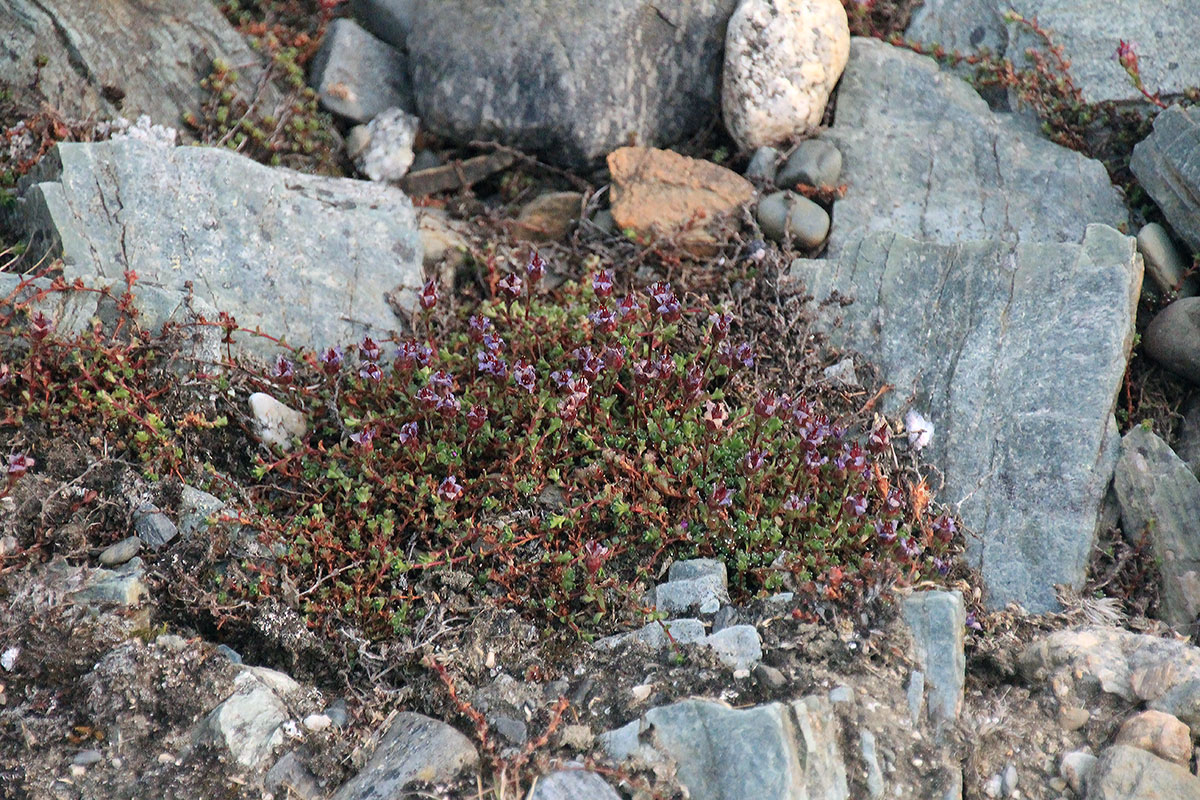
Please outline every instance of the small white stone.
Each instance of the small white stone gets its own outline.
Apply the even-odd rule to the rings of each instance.
[[[86,766],[75,764],[69,766],[69,771],[72,776],[77,778],[85,775],[87,771]]]
[[[0,657],[0,666],[6,671],[12,671],[15,665],[16,660],[20,652],[20,647],[13,646],[4,650]]]
[[[284,450],[290,449],[293,438],[302,438],[308,429],[304,415],[266,394],[259,392],[249,396],[248,401],[255,423],[256,432],[259,440],[268,445],[277,445]]]
[[[303,735],[299,727],[294,720],[287,720],[281,726],[283,733],[290,738],[301,738]]]
[[[303,721],[304,726],[311,731],[318,732],[327,728],[332,724],[332,720],[328,715],[321,713],[314,713],[305,717]]]
[[[372,181],[398,181],[406,175],[415,158],[413,147],[419,126],[419,119],[399,108],[391,108],[380,113],[367,125],[368,139],[355,160],[357,168]]]
[[[165,765],[172,764],[175,762],[174,756],[166,752],[158,754],[157,759],[158,763]]]
[[[653,689],[652,684],[642,684],[637,686],[632,687],[630,691],[633,697],[636,702],[644,702],[650,695]]]

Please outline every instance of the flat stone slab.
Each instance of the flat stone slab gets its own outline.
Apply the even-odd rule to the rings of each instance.
[[[947,244],[975,240],[1079,242],[1088,223],[1126,224],[1128,215],[1102,164],[1046,140],[1008,115],[993,113],[969,83],[939,68],[935,60],[870,39],[855,38],[840,86],[835,125],[821,136],[842,150],[845,196],[834,204],[829,254],[835,256],[863,235],[879,231],[891,231],[922,240]]]
[[[1175,105],[1160,113],[1155,119],[1152,133],[1134,147],[1130,163],[1131,170],[1161,210],[1177,235],[1194,251],[1200,251],[1200,111]]]
[[[64,278],[71,283],[78,277],[91,286],[123,284],[126,269],[137,273],[139,284],[178,294],[190,283],[199,300],[233,315],[241,326],[260,329],[293,345],[315,348],[348,343],[368,334],[381,339],[402,326],[388,299],[403,309],[412,309],[422,281],[421,248],[410,200],[396,188],[359,181],[314,176],[264,166],[228,150],[198,147],[168,147],[133,141],[59,144],[25,180],[18,212],[36,241],[55,246],[62,253]],[[234,342],[256,352],[272,352],[272,345],[260,338],[238,333]]]
[[[882,399],[884,413],[896,416],[913,407],[932,422],[935,432],[922,457],[946,477],[940,500],[960,506],[963,522],[979,536],[968,536],[966,556],[984,574],[990,606],[998,609],[1015,600],[1036,614],[1058,607],[1053,584],[1082,585],[1102,499],[1116,459],[1119,441],[1112,415],[1132,340],[1134,316],[1143,268],[1133,239],[1103,225],[1088,226],[1082,244],[970,242],[952,245],[922,243],[898,234],[871,234],[833,260],[795,260],[792,271],[819,303],[835,291],[855,301],[840,311],[841,324],[828,327],[833,346],[856,350],[880,367],[883,379],[895,388]]]
[[[450,780],[464,769],[474,767],[478,761],[478,753],[466,737],[445,723],[416,713],[403,712],[397,715],[364,768],[333,794],[331,800],[386,800],[404,795],[404,787],[415,781],[435,782]]]

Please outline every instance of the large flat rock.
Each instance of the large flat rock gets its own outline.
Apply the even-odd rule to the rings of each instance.
[[[1127,213],[1102,164],[1047,141],[1009,115],[994,113],[967,82],[939,69],[935,61],[872,39],[855,38],[840,86],[835,125],[823,135],[843,152],[845,196],[834,204],[829,253],[836,254],[864,234],[888,230],[925,241],[947,244],[974,240],[1079,242],[1088,223],[1100,222],[1115,227],[1127,221]]]
[[[240,87],[248,98],[254,95],[263,67],[262,59],[222,15],[215,3],[190,0],[104,0],[6,0],[0,7],[0,77],[20,87],[36,84],[54,110],[70,119],[149,116],[154,122],[179,128],[183,113],[198,110],[205,95],[199,81],[211,72],[212,61],[220,57],[243,75]],[[269,85],[260,96],[264,104],[273,103],[278,96]],[[38,56],[46,59],[39,70]]]
[[[1016,600],[1035,613],[1057,608],[1054,584],[1082,585],[1102,499],[1112,473],[1119,443],[1112,414],[1133,336],[1133,322],[1143,267],[1133,239],[1103,225],[1088,226],[1081,244],[974,242],[955,244],[922,243],[895,233],[871,234],[830,260],[797,260],[791,269],[819,302],[835,291],[855,301],[841,311],[841,324],[828,329],[834,346],[856,349],[878,365],[893,390],[884,397],[884,411],[895,415],[914,407],[934,423],[933,441],[921,455],[946,478],[939,499],[959,506],[965,524],[979,536],[967,536],[967,559],[983,572],[992,608]]]
[[[1070,62],[1069,74],[1088,102],[1146,102],[1114,57],[1119,40],[1136,42],[1142,78],[1149,90],[1173,95],[1195,85],[1200,69],[1200,52],[1193,44],[1200,36],[1200,20],[1194,0],[928,0],[914,15],[906,35],[915,41],[970,53],[986,47],[994,54],[1008,56],[1019,66],[1028,65],[1027,48],[1046,49],[1046,43],[1025,25],[1006,21],[1005,16],[1012,10],[1029,20],[1036,19]]]
[[[1177,235],[1195,252],[1200,252],[1200,113],[1196,109],[1174,105],[1156,116],[1152,134],[1135,146],[1130,164],[1131,170],[1161,210]]]
[[[381,337],[402,326],[387,297],[403,308],[412,308],[422,280],[420,246],[412,204],[399,189],[367,182],[321,177],[266,167],[225,149],[194,147],[173,148],[133,141],[59,144],[28,177],[17,212],[35,239],[60,249],[68,282],[80,278],[92,286],[122,284],[125,270],[135,270],[142,285],[179,293],[190,283],[197,297],[213,308],[230,312],[240,325],[286,339],[291,345],[315,348],[348,342],[368,334]],[[265,339],[240,335],[234,340],[250,349],[271,352]]]
[[[373,27],[379,37],[406,44],[418,116],[428,130],[460,140],[498,139],[561,164],[583,167],[622,145],[659,146],[678,142],[700,129],[720,112],[719,83],[726,26],[736,0],[696,0],[686,3],[646,3],[641,0],[600,0],[584,3],[564,3],[559,0],[415,0],[409,13],[387,14],[388,24]],[[407,19],[418,29],[414,32],[399,30]]]

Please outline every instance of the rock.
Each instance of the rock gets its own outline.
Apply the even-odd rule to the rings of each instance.
[[[939,70],[935,61],[872,39],[855,38],[851,44],[851,57],[839,88],[837,117],[833,127],[821,135],[843,153],[846,194],[836,202],[829,252],[835,256],[865,234],[883,230],[941,244],[998,239],[1007,242],[1079,242],[1090,222],[1116,227],[1127,222],[1128,215],[1102,164],[1048,141],[1004,115],[992,113],[970,84]]]
[[[179,0],[164,0],[149,4],[135,0],[115,0],[98,5],[87,0],[15,0],[0,5],[0,61],[6,82],[15,88],[36,85],[50,107],[64,119],[112,119],[122,115],[132,119],[144,114],[157,123],[179,128],[186,113],[198,113],[207,95],[200,85],[217,59],[235,67],[241,77],[235,85],[244,98],[254,97],[266,65],[213,4]],[[259,109],[272,109],[281,98],[272,84],[265,85],[259,97]]]
[[[822,244],[829,232],[830,218],[827,212],[814,202],[797,193],[789,191],[778,191],[763,197],[757,207],[756,218],[765,236],[775,242],[782,242],[789,237],[802,247],[810,249]]]
[[[794,189],[798,183],[816,187],[835,187],[841,174],[843,161],[841,152],[833,145],[821,139],[809,139],[801,142],[778,171],[776,181],[780,187]]]
[[[952,245],[921,243],[897,234],[871,234],[835,258],[794,261],[791,271],[819,303],[834,293],[856,300],[826,325],[831,347],[852,349],[879,366],[883,379],[897,388],[883,397],[881,408],[888,415],[902,416],[907,402],[927,412],[937,431],[922,456],[946,477],[940,498],[959,507],[965,524],[980,535],[967,538],[966,558],[983,572],[989,606],[1000,609],[1013,600],[1035,614],[1058,607],[1054,584],[1082,586],[1102,502],[1119,446],[1112,412],[1131,346],[1142,269],[1132,239],[1101,225],[1089,226],[1081,244],[968,242]]]
[[[322,800],[324,795],[316,779],[302,763],[294,751],[289,751],[276,762],[266,774],[263,784],[263,788],[281,798],[301,800]]]
[[[621,762],[634,755],[655,764],[669,758],[677,764],[677,776],[692,797],[725,800],[752,797],[768,800],[797,797],[843,800],[849,796],[838,746],[837,722],[825,700],[806,698],[789,704],[776,703],[737,710],[715,701],[689,700],[651,709],[641,718],[621,728],[599,735],[599,744],[612,759]]]
[[[360,124],[351,128],[347,134],[345,140],[345,147],[347,156],[354,162],[363,154],[370,142],[371,134],[368,126],[364,124]]]
[[[414,144],[420,123],[418,118],[400,108],[392,107],[379,113],[367,124],[368,139],[355,161],[356,168],[371,180],[378,182],[400,181],[408,172],[414,160]]]
[[[134,511],[132,517],[134,529],[137,536],[142,542],[153,549],[157,550],[176,537],[178,533],[178,528],[171,520],[156,507],[151,504],[143,504]]]
[[[1009,763],[1002,774],[1002,779],[1001,790],[1004,797],[1013,797],[1018,784],[1018,773],[1015,765]]]
[[[738,611],[734,606],[728,605],[720,606],[712,621],[711,631],[715,633],[723,629],[740,624],[740,617]]]
[[[1122,724],[1113,741],[1115,745],[1126,745],[1139,748],[1187,768],[1192,754],[1190,728],[1174,716],[1161,711],[1149,710],[1130,717]]]
[[[293,439],[302,439],[307,431],[307,425],[304,415],[262,392],[257,392],[250,395],[248,402],[253,419],[256,437],[266,446],[277,446],[286,451],[291,448]]]
[[[718,88],[725,28],[735,0],[702,0],[649,7],[640,0],[605,0],[599,3],[562,3],[551,0],[415,0],[411,19],[420,20],[420,36],[406,38],[413,89],[420,118],[429,131],[461,142],[496,139],[562,166],[584,167],[626,143],[659,147],[683,140],[709,122],[718,110]]]
[[[0,557],[7,556],[17,552],[19,548],[19,543],[15,536],[7,535],[0,538]]]
[[[299,691],[299,685],[285,674],[262,667],[246,667],[236,676],[233,694],[213,709],[194,729],[192,737],[193,746],[201,744],[213,744],[226,748],[239,765],[251,769],[263,768],[275,749],[284,741],[283,725],[289,718],[287,703],[289,696]]]
[[[620,800],[621,796],[597,773],[582,769],[564,769],[549,774],[539,779],[529,794],[527,800]]]
[[[641,238],[676,238],[680,245],[691,252],[701,254],[713,248],[716,240],[709,229],[723,218],[735,215],[740,208],[753,200],[755,190],[750,182],[729,170],[709,162],[688,158],[669,151],[637,147],[622,147],[609,154],[607,161],[612,177],[611,208],[614,219],[621,230],[632,230]]]
[[[104,758],[99,750],[91,749],[86,749],[77,753],[72,760],[72,764],[86,766],[100,762]]]
[[[721,96],[723,120],[733,138],[742,149],[779,144],[788,139],[812,132],[820,123],[831,92],[847,63],[850,37],[845,9],[839,0],[742,0],[728,22]]]
[[[919,724],[920,714],[924,704],[925,677],[923,671],[913,670],[910,676],[909,684],[906,691],[910,720],[915,727]]]
[[[1200,252],[1200,164],[1195,155],[1200,144],[1200,111],[1174,104],[1155,117],[1152,133],[1134,147],[1129,168],[1161,210],[1174,231],[1193,252]]]
[[[835,386],[848,387],[856,387],[860,385],[854,367],[854,362],[851,357],[847,357],[824,369],[822,373],[826,380]]]
[[[916,659],[926,674],[930,692],[930,715],[938,722],[956,720],[962,708],[966,661],[964,651],[964,634],[966,622],[966,612],[961,592],[956,590],[947,592],[939,591],[914,592],[902,601],[902,614],[914,638]]]
[[[668,570],[668,581],[679,581],[700,578],[707,578],[716,580],[723,587],[727,586],[727,569],[724,562],[716,559],[702,558],[673,561]]]
[[[341,17],[332,21],[327,30],[320,49],[312,60],[310,68],[310,84],[317,93],[323,107],[357,123],[367,123],[388,108],[411,110],[415,107],[407,75],[407,66],[402,53],[369,33],[352,20]]]
[[[490,720],[490,724],[497,734],[510,745],[517,746],[523,745],[528,737],[527,726],[523,721],[505,716],[497,716]]]
[[[736,672],[753,668],[762,658],[761,639],[754,625],[734,625],[707,636],[702,643],[712,649],[723,664]]]
[[[1005,14],[1011,10],[1051,32],[1054,44],[1063,47],[1063,56],[1070,62],[1069,75],[1082,92],[1085,103],[1113,102],[1143,104],[1147,103],[1116,59],[1117,36],[1137,44],[1141,75],[1147,88],[1165,95],[1178,94],[1195,83],[1194,77],[1200,70],[1200,57],[1179,39],[1180,30],[1196,31],[1194,8],[1185,0],[1168,0],[1148,6],[1139,0],[931,0],[915,13],[906,35],[922,44],[937,44],[969,54],[986,47],[993,55],[1009,57],[1019,69],[1031,63],[1025,51],[1031,47],[1045,53],[1046,43],[1023,23],[1005,23]]]
[[[999,800],[1002,795],[1003,776],[998,773],[991,776],[985,784],[983,790],[984,795],[995,800]]]
[[[371,33],[398,49],[404,50],[407,45],[407,38],[414,24],[416,0],[351,0],[350,5],[352,14]]]
[[[729,595],[724,581],[714,575],[703,575],[695,578],[669,581],[656,587],[649,595],[648,602],[658,610],[670,615],[694,612],[705,614],[715,614],[721,605],[729,603]]]
[[[448,781],[465,769],[474,767],[478,762],[478,753],[468,739],[449,725],[416,713],[403,712],[398,714],[364,768],[334,793],[330,800],[382,800],[400,795],[405,786],[415,781],[435,782]]]
[[[1090,712],[1083,708],[1070,706],[1064,706],[1059,709],[1058,716],[1058,721],[1061,728],[1067,732],[1078,730],[1088,723],[1090,719]]]
[[[1165,229],[1157,223],[1150,223],[1142,227],[1137,236],[1138,250],[1144,257],[1146,273],[1154,282],[1162,294],[1168,296],[1177,293],[1176,297],[1189,297],[1200,294],[1200,283],[1194,275],[1188,275],[1191,265],[1184,260]]]
[[[666,621],[656,621],[648,623],[636,631],[601,638],[594,643],[595,647],[608,650],[630,641],[639,641],[654,650],[661,650],[671,647],[673,643],[677,645],[698,643],[704,641],[706,634],[704,623],[697,619],[686,618]]]
[[[178,512],[178,529],[180,534],[186,538],[204,530],[209,527],[209,519],[219,514],[227,508],[225,502],[213,495],[185,484],[182,489]]]
[[[112,570],[101,568],[92,570],[85,568],[72,568],[62,561],[52,561],[47,569],[52,577],[46,582],[63,587],[70,602],[78,604],[113,604],[123,606],[136,606],[149,592],[144,580],[144,566],[141,558],[135,557]]]
[[[844,685],[840,685],[831,690],[829,694],[829,698],[830,702],[835,704],[842,703],[849,703],[854,701],[854,691],[851,687]]]
[[[348,721],[348,711],[346,702],[344,698],[338,698],[326,708],[325,713],[330,719],[332,725],[336,728],[341,728],[345,727]]]
[[[1181,689],[1192,680],[1200,682],[1200,648],[1190,647],[1182,642],[1111,628],[1093,626],[1055,632],[1030,644],[1019,658],[1020,672],[1028,681],[1042,683],[1059,681],[1068,686],[1071,694],[1078,697],[1088,697],[1100,692],[1117,696],[1128,702],[1150,701],[1150,706],[1174,714],[1186,723],[1191,724],[1186,713],[1166,706],[1165,702],[1174,690],[1181,692],[1180,699],[1187,693]]]
[[[59,144],[24,181],[17,209],[32,236],[58,243],[63,259],[63,277],[69,284],[79,277],[92,286],[124,285],[124,271],[135,270],[143,283],[182,297],[189,280],[198,300],[231,313],[240,325],[286,338],[291,345],[315,348],[362,339],[363,334],[385,340],[400,322],[385,296],[390,294],[400,308],[415,308],[417,290],[423,285],[415,218],[409,200],[395,188],[358,181],[320,177],[266,167],[223,148],[167,148],[134,141]],[[277,352],[262,338],[234,332],[235,344],[264,355]]]
[[[563,241],[579,218],[583,203],[583,194],[568,191],[548,193],[538,196],[524,206],[519,213],[514,229],[515,238],[533,242]]]
[[[304,727],[310,731],[319,732],[331,726],[332,722],[331,718],[325,714],[314,713],[306,716],[303,720]]]
[[[564,725],[559,731],[558,742],[560,746],[569,748],[578,751],[585,751],[591,749],[595,740],[595,736],[589,726],[581,724]]]
[[[1181,411],[1183,418],[1174,449],[1179,457],[1189,466],[1194,475],[1200,478],[1200,392],[1195,392],[1185,403]]]
[[[786,687],[788,683],[786,676],[779,670],[774,667],[760,663],[752,669],[753,676],[758,682],[763,687],[773,691],[778,691]]]
[[[1078,796],[1083,796],[1086,788],[1088,778],[1098,760],[1096,756],[1082,751],[1072,751],[1064,754],[1060,763],[1060,775]]]
[[[106,566],[111,566],[124,564],[138,554],[142,547],[142,541],[137,535],[126,538],[106,548],[99,555],[99,562]]]
[[[1120,504],[1124,536],[1135,542],[1145,533],[1149,535],[1155,560],[1159,566],[1160,617],[1169,624],[1183,628],[1192,624],[1200,613],[1200,539],[1196,524],[1200,517],[1200,481],[1162,440],[1142,425],[1131,429],[1123,439],[1113,484]]]
[[[1155,316],[1146,330],[1144,338],[1145,352],[1154,360],[1167,369],[1196,386],[1200,386],[1200,297],[1186,297],[1173,302]]]
[[[444,260],[455,268],[465,263],[469,256],[470,248],[465,225],[450,218],[443,209],[431,208],[421,208],[418,213],[418,220],[421,244],[423,249],[423,263],[426,268],[433,268]]]
[[[1184,768],[1159,758],[1141,749],[1119,745],[1107,749],[1087,778],[1087,800],[1146,800],[1200,798],[1200,779]]]
[[[863,762],[866,767],[866,780],[869,796],[875,800],[883,796],[884,786],[882,772],[878,760],[876,741],[874,734],[864,726],[859,732],[860,751]]]
[[[435,151],[424,149],[417,152],[410,170],[414,171],[438,168],[444,165],[444,161]]]
[[[775,182],[780,154],[776,148],[768,146],[763,146],[756,149],[745,170],[744,175],[747,179],[765,185],[771,185]]]

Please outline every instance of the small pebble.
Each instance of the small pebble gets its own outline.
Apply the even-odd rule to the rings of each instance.
[[[1018,779],[1018,773],[1015,765],[1010,763],[1006,767],[1002,776],[1002,791],[1005,797],[1013,797],[1017,787]]]
[[[220,644],[215,648],[216,652],[226,657],[232,664],[241,665],[243,662],[242,657],[236,651],[224,644]]]
[[[416,153],[414,160],[410,168],[410,174],[421,170],[437,168],[443,165],[442,161],[434,151],[426,149],[422,149]]]
[[[852,702],[854,694],[852,689],[847,686],[843,685],[834,688],[829,694],[829,700],[833,703]]]
[[[0,557],[8,556],[17,551],[19,545],[15,536],[8,535],[0,538]]]
[[[137,536],[130,536],[108,547],[100,553],[99,558],[100,563],[107,566],[113,566],[125,563],[137,555],[143,545],[142,539]]]
[[[307,424],[303,414],[287,406],[269,395],[260,392],[251,394],[248,399],[250,410],[255,422],[256,435],[261,442],[269,446],[275,445],[286,451],[291,448],[292,438],[302,438],[307,430]]]
[[[829,233],[830,221],[828,213],[820,206],[799,194],[789,191],[771,193],[759,201],[756,217],[764,235],[773,241],[783,242],[788,235],[799,245],[806,248],[812,248],[821,244]]]
[[[1068,706],[1066,707],[1061,707],[1058,714],[1058,720],[1060,727],[1067,731],[1075,731],[1087,724],[1090,718],[1090,714],[1086,709]]]
[[[72,763],[78,765],[85,766],[102,761],[102,754],[97,749],[88,749],[78,752],[73,759]]]
[[[346,701],[342,698],[337,698],[324,712],[329,718],[333,727],[342,728],[347,724],[348,718],[348,711]]]
[[[644,702],[650,695],[653,689],[652,684],[642,684],[637,686],[632,687],[630,691],[633,697],[636,702]]]
[[[1077,795],[1083,796],[1088,776],[1098,760],[1096,756],[1083,751],[1073,751],[1063,755],[1059,769],[1060,775]]]
[[[780,188],[791,189],[800,183],[816,187],[835,186],[840,176],[843,161],[841,152],[833,145],[828,142],[817,139],[810,139],[800,143],[776,176],[776,183]]]
[[[1000,798],[1002,791],[1002,776],[999,774],[995,774],[988,779],[983,788],[983,793],[990,798]]]
[[[72,776],[77,778],[85,775],[87,770],[85,766],[77,764],[73,764],[69,766],[69,771]]]
[[[744,177],[752,181],[759,181],[769,184],[774,184],[778,168],[779,151],[769,146],[762,146],[756,150],[744,172]]]
[[[314,713],[305,717],[303,721],[304,726],[311,731],[318,732],[327,728],[332,724],[331,718],[327,714]]]
[[[784,688],[787,684],[787,679],[781,671],[774,667],[761,663],[754,667],[753,674],[759,684],[773,690],[778,690]]]

